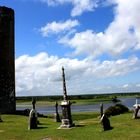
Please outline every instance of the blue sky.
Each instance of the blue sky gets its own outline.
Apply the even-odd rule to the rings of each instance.
[[[140,0],[134,0],[133,3],[129,0],[50,0],[1,0],[0,5],[9,7],[15,9],[15,32],[16,80],[16,90],[17,96],[40,95],[62,95],[61,66],[65,67],[68,94],[87,94],[98,93],[131,92],[140,91],[140,17],[138,13],[140,13]]]

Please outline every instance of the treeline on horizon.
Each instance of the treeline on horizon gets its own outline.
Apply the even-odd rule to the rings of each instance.
[[[125,96],[131,96],[140,97],[140,92],[130,92],[128,93],[116,93],[100,94],[91,94],[75,95],[69,95],[68,98],[70,100],[76,100],[87,99],[91,99],[106,98],[112,98],[116,96],[116,97]],[[17,102],[18,100],[31,101],[34,97],[36,100],[43,101],[48,100],[50,101],[63,100],[63,96],[58,95],[55,95],[51,96],[26,96],[16,97]]]

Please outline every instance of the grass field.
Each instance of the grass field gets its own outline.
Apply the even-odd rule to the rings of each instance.
[[[103,99],[105,98],[100,98],[98,99],[83,99],[75,100],[71,100],[71,103],[74,105],[85,105],[90,104],[88,105],[92,104],[96,104],[98,103],[105,102],[103,103],[111,102],[111,99],[109,98]],[[42,101],[38,100],[40,101],[38,101],[37,99],[36,104],[38,106],[45,106],[43,105],[48,106],[54,106],[55,105],[55,101],[50,101],[48,100],[44,101],[46,100]],[[22,100],[18,100],[16,104],[19,105],[23,105],[27,106],[31,105],[32,107],[32,101],[28,101],[24,100],[26,101]],[[59,99],[58,104],[60,104],[62,100],[60,100]]]
[[[39,118],[40,124],[36,130],[28,130],[28,117],[15,115],[2,115],[3,122],[1,123],[0,124],[0,139],[3,140],[55,140],[139,140],[140,138],[140,119],[133,120],[132,117],[132,113],[129,113],[111,117],[110,119],[111,125],[114,129],[107,131],[104,132],[99,122],[98,113],[75,113],[77,114],[73,114],[73,119],[76,125],[77,126],[70,129],[57,129],[60,125],[60,123],[58,123],[54,122],[53,118],[49,116],[48,118]]]

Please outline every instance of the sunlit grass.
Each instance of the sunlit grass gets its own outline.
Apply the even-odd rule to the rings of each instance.
[[[107,131],[103,132],[99,119],[99,113],[93,113],[89,112],[91,113],[76,113],[72,115],[76,126],[71,129],[65,130],[67,129],[57,129],[60,125],[60,123],[56,123],[52,117],[46,118],[39,118],[40,124],[38,129],[34,130],[28,130],[28,117],[15,115],[2,115],[3,122],[1,123],[0,124],[0,139],[3,140],[40,140],[44,138],[51,138],[51,140],[139,140],[140,136],[140,119],[133,120],[132,118],[132,114],[130,113],[120,115],[111,117],[110,119],[111,125],[114,129]]]

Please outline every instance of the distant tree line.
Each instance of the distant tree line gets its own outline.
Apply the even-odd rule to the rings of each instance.
[[[76,95],[70,95],[67,97],[71,100],[75,100],[90,99],[97,99],[104,98],[108,98],[112,99],[115,95],[116,97],[125,96],[133,96],[140,97],[140,92],[131,92],[127,93],[120,93],[104,94],[92,94]],[[36,98],[36,100],[45,101],[45,100],[54,101],[59,100],[63,100],[63,96],[53,95],[55,96],[28,96],[16,97],[17,102],[19,100],[27,101],[31,101],[33,99],[31,98]]]

